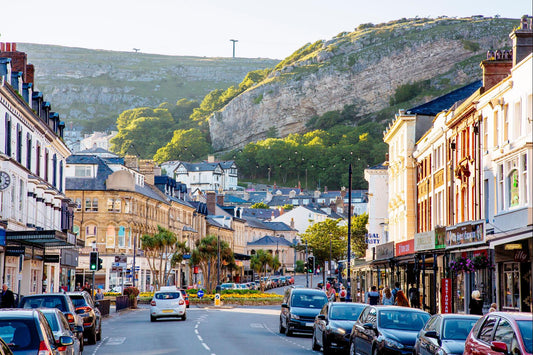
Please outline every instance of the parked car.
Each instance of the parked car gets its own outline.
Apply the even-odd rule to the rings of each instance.
[[[221,285],[221,290],[225,290],[238,289],[238,286],[234,283],[224,283],[222,284]]]
[[[361,303],[328,302],[322,309],[315,319],[313,328],[312,349],[317,350],[323,349],[323,354],[330,354],[335,350],[340,350],[346,353],[349,349],[350,336],[353,325],[366,305]]]
[[[73,344],[69,346],[60,346],[57,348],[59,355],[77,355],[81,354],[80,345],[79,339],[77,339],[70,329],[68,322],[62,312],[55,308],[43,308],[39,310],[43,313],[43,314],[47,320],[53,333],[56,344],[59,344],[60,338],[63,336],[69,336],[73,338]]]
[[[180,291],[176,290],[174,291],[159,291],[155,292],[153,297],[150,303],[150,321],[153,322],[159,318],[174,317],[179,317],[183,320],[186,320],[186,305],[184,300]]]
[[[190,305],[189,296],[185,289],[180,289],[180,291],[184,300],[185,300],[186,308],[189,308]]]
[[[80,342],[81,351],[84,345],[83,324],[83,320],[77,313],[74,305],[70,297],[64,293],[48,293],[46,294],[41,294],[29,295],[22,298],[19,304],[19,308],[57,308],[64,314],[69,324],[71,330],[77,337]]]
[[[279,277],[273,277],[272,279],[271,277],[271,282],[272,286],[270,287],[275,288],[276,288],[280,286],[279,281],[280,283],[280,281]]]
[[[88,344],[96,344],[97,341],[101,339],[102,332],[101,313],[99,309],[97,308],[90,295],[84,291],[79,292],[68,292],[67,294],[71,299],[75,307],[77,314],[83,319],[84,335],[88,340]]]
[[[486,355],[503,354],[512,354],[531,355],[533,352],[533,316],[531,313],[521,312],[507,313],[509,312],[491,312],[479,319],[470,332],[466,340],[464,352],[465,355],[475,355],[482,354]]]
[[[453,314],[436,314],[429,319],[424,327],[419,333],[415,344],[414,355],[422,355],[437,354],[442,355],[459,354],[463,354],[466,339],[470,331],[481,316],[477,315]]]
[[[0,336],[15,355],[59,355],[59,348],[73,345],[74,339],[70,336],[61,336],[57,344],[48,322],[42,312],[36,309],[9,309],[0,311]]]
[[[0,355],[13,355],[13,353],[6,343],[5,343],[1,337],[0,338]]]
[[[287,336],[291,336],[295,332],[312,333],[315,318],[327,302],[327,297],[324,291],[307,288],[298,288],[290,287],[285,290],[283,301],[281,308],[279,330],[280,333],[286,333]]]
[[[352,328],[350,340],[350,354],[372,355],[383,354],[391,354],[412,355],[417,336],[420,331],[430,317],[428,313],[418,309],[395,306],[367,306],[362,312]]]

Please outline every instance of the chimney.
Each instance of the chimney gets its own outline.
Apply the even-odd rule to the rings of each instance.
[[[328,193],[328,189],[327,186],[324,186],[324,192],[325,194]]]
[[[533,35],[532,22],[533,18],[529,16],[526,15],[522,16],[520,27],[512,32],[509,36],[511,38],[513,45],[512,51],[513,55],[512,62],[513,67],[519,63],[531,53],[533,52]]]
[[[140,160],[138,165],[139,173],[143,174],[145,177],[145,182],[149,184],[153,185],[155,181],[155,176],[158,169],[158,167],[157,166],[153,160]]]
[[[216,201],[217,205],[222,206],[224,206],[224,194],[218,194],[216,197]]]
[[[213,191],[207,191],[205,195],[206,197],[206,202],[208,213],[208,215],[215,215],[216,207],[216,193]]]
[[[332,212],[337,213],[337,207],[335,201],[331,200],[333,201],[330,201],[330,206],[329,206]]]
[[[214,163],[215,161],[215,156],[213,155],[208,155],[208,163]]]
[[[34,84],[34,75],[35,69],[33,64],[27,64],[26,67],[26,83],[30,83]]]
[[[483,72],[483,86],[486,91],[491,88],[509,76],[512,66],[512,61],[508,59],[496,59],[489,54],[486,56],[491,58],[481,62],[480,66]]]
[[[138,158],[136,156],[132,155],[126,155],[124,158],[124,165],[127,167],[137,171],[139,170]]]
[[[27,82],[26,77],[27,57],[26,53],[22,52],[16,52],[16,43],[4,43],[0,51],[1,52],[0,57],[7,58],[12,58],[12,72],[21,72],[23,73],[22,77],[25,84]]]

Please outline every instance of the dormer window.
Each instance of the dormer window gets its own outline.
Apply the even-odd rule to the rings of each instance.
[[[92,177],[92,167],[90,166],[75,166],[75,177]]]

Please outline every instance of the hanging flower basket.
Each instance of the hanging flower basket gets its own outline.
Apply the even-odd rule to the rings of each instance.
[[[484,254],[476,256],[472,259],[474,266],[475,269],[478,270],[484,269],[489,267],[490,265],[490,263],[487,256]]]
[[[449,267],[451,271],[457,274],[464,272],[471,272],[475,271],[475,267],[473,261],[467,258],[461,257],[457,258],[457,259],[450,261]]]

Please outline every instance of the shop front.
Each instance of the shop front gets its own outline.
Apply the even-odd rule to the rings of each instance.
[[[377,286],[379,290],[386,286],[394,285],[394,272],[395,268],[394,259],[394,242],[388,242],[388,243],[376,245],[374,259],[371,266],[373,266],[370,277],[370,283],[368,283],[368,287]]]

